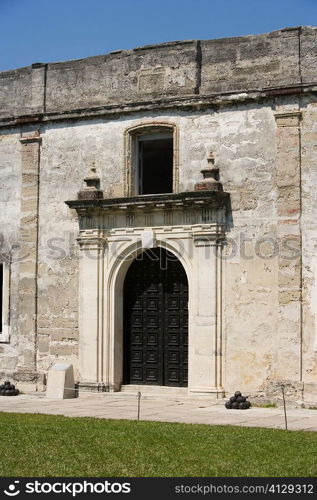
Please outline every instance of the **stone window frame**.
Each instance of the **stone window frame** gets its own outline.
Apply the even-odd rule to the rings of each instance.
[[[1,298],[2,302],[2,330],[0,333],[0,343],[5,343],[9,342],[10,338],[10,313],[9,315],[10,309],[9,305],[10,299],[10,264],[6,261],[0,261],[0,263],[3,267],[3,271],[2,296]]]
[[[173,193],[179,193],[179,136],[178,129],[174,123],[163,121],[143,122],[128,128],[125,132],[124,137],[124,197],[138,196],[137,187],[135,181],[137,164],[136,145],[136,139],[145,135],[171,132],[173,140]]]

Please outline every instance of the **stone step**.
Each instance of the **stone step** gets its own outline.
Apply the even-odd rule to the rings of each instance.
[[[148,389],[144,390],[144,386],[123,386],[123,390],[116,392],[101,392],[79,391],[79,398],[96,398],[117,399],[131,401],[131,399],[137,399],[138,393],[141,392],[141,399],[144,400],[160,401],[164,402],[169,401],[175,401],[181,403],[189,403],[209,405],[218,405],[216,404],[224,405],[225,400],[222,398],[217,399],[213,396],[207,395],[202,395],[188,394],[187,389],[181,390],[178,387],[174,392],[172,388],[160,387],[152,390]]]
[[[183,396],[187,396],[188,390],[185,386],[184,388],[176,387],[158,386],[142,385],[121,385],[121,393],[133,393],[137,394],[139,391],[143,395],[151,395],[155,394],[160,395]]]

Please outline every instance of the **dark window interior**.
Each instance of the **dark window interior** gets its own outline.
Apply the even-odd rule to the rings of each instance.
[[[3,330],[2,325],[3,327],[3,264],[0,264],[0,332],[4,331]]]
[[[139,194],[146,194],[169,193],[173,192],[173,138],[158,138],[160,139],[139,140]]]

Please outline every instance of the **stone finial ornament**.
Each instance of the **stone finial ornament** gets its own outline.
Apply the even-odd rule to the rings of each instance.
[[[78,199],[85,199],[90,200],[103,198],[103,191],[100,190],[100,178],[97,172],[95,165],[93,164],[89,171],[88,175],[84,179],[85,184],[86,182],[86,187],[82,190],[78,192]]]
[[[207,159],[208,165],[207,167],[201,170],[202,175],[203,173],[204,180],[201,182],[195,184],[195,191],[224,191],[221,183],[219,180],[219,168],[214,165],[215,160],[214,156],[212,152],[210,152]]]

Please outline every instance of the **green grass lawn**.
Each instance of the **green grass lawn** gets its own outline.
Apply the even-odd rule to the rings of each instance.
[[[86,418],[69,418],[60,416],[0,413],[1,434],[0,447],[0,476],[133,476],[138,477],[153,476],[317,476],[317,433],[301,431],[289,431],[255,428],[133,421]]]

